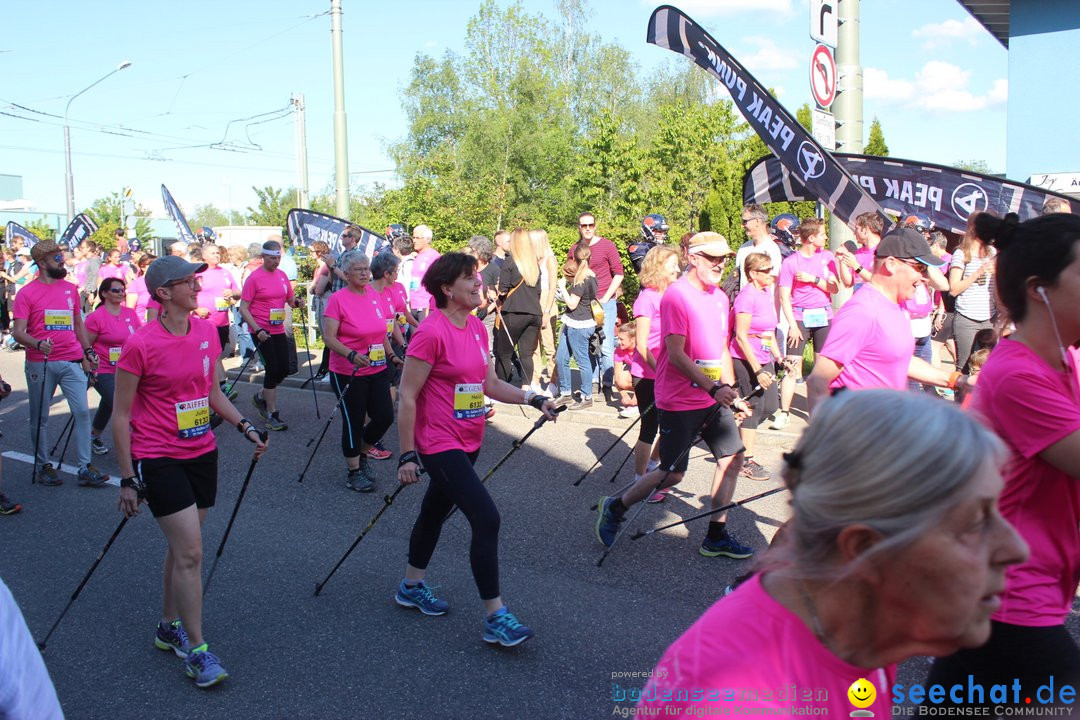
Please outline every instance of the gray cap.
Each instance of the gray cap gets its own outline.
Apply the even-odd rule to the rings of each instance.
[[[156,300],[156,289],[174,281],[180,280],[190,275],[205,271],[209,265],[205,263],[191,263],[178,256],[170,256],[159,257],[149,265],[145,273],[146,286],[151,296]]]

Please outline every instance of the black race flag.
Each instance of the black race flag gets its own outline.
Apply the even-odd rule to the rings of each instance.
[[[371,258],[389,247],[389,243],[384,236],[337,217],[306,209],[296,208],[290,210],[287,216],[288,233],[293,243],[309,247],[313,242],[321,240],[329,246],[331,254],[335,257],[344,249],[339,237],[346,227],[352,226],[361,230],[361,238],[357,245],[361,252]]]
[[[172,218],[177,226],[178,236],[181,241],[190,244],[196,243],[197,241],[186,220],[182,212],[164,183],[161,187],[164,206],[166,210]]]
[[[864,212],[880,213],[887,229],[893,224],[878,205],[822,147],[809,135],[789,112],[779,103],[722,47],[706,32],[678,9],[665,5],[654,10],[648,25],[647,42],[686,56],[720,80],[730,93],[737,107],[767,146],[803,185],[835,215],[847,224]]]
[[[847,171],[881,206],[903,218],[912,215],[928,216],[934,226],[958,233],[964,232],[967,217],[974,212],[989,211],[1002,216],[1013,211],[1023,220],[1038,216],[1048,198],[1058,198],[1072,201],[1068,197],[1026,184],[940,165],[909,160],[852,154],[838,153],[833,155]],[[774,157],[766,157],[754,164],[744,177],[744,201],[757,203],[814,200],[815,196]]]
[[[81,213],[75,216],[63,233],[58,242],[61,246],[73,251],[84,240],[88,239],[98,228],[97,224],[85,213]]]
[[[40,239],[33,233],[17,223],[10,221],[6,224],[5,237],[5,242],[10,248],[13,237],[23,237],[25,246],[29,248],[34,246]]]

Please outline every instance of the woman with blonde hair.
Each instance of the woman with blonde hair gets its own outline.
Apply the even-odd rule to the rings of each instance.
[[[510,253],[503,263],[498,282],[499,309],[496,321],[494,354],[496,373],[500,380],[509,381],[513,373],[512,357],[516,345],[521,364],[521,386],[526,387],[531,383],[533,366],[533,353],[537,344],[542,319],[540,269],[535,250],[528,230],[518,227],[511,234]]]
[[[579,243],[573,247],[574,257],[564,265],[564,278],[560,283],[560,290],[566,300],[567,311],[562,318],[556,361],[560,396],[570,396],[572,392],[572,377],[569,361],[572,354],[579,368],[581,397],[568,408],[573,411],[592,407],[592,363],[589,352],[589,342],[598,327],[592,313],[591,304],[598,296],[598,285],[595,275],[589,266],[592,250],[583,243]]]
[[[533,355],[533,366],[532,389],[537,392],[544,391],[545,376],[552,381],[551,394],[554,394],[556,378],[555,343],[555,320],[557,316],[556,295],[558,280],[558,266],[547,232],[541,228],[528,231],[534,246],[540,271],[541,303],[541,324],[539,341]],[[545,360],[541,359],[541,346]]]
[[[635,463],[635,478],[639,478],[659,465],[658,451],[654,448],[658,427],[658,414],[654,401],[655,372],[658,354],[663,341],[660,318],[660,301],[667,288],[679,278],[681,251],[672,246],[661,245],[650,249],[644,259],[639,279],[642,288],[633,305],[636,348],[630,369],[640,417],[639,435],[634,449]],[[663,491],[650,495],[649,502],[660,502],[667,496]]]

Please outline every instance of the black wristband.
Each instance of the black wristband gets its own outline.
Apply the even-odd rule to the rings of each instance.
[[[711,397],[715,399],[715,395],[720,389],[731,386],[725,383],[716,383],[709,389],[708,393]]]
[[[545,395],[539,394],[535,394],[527,403],[539,411],[542,411],[544,403],[552,398]]]
[[[401,454],[399,458],[398,468],[401,468],[405,464],[410,462],[415,464],[420,465],[419,457],[416,451],[408,451]]]
[[[355,359],[359,351],[353,350],[348,354],[347,358],[349,362],[355,364]]]
[[[248,419],[242,418],[236,425],[237,429],[241,434],[246,435],[249,429],[256,427]]]
[[[762,367],[755,371],[755,376],[759,375],[764,372],[769,373],[767,369],[763,367]]]
[[[37,340],[35,344],[35,348],[39,353],[40,351],[40,346],[43,341],[41,340]]]
[[[121,479],[120,484],[120,488],[131,488],[135,490],[138,498],[140,500],[145,498],[145,485],[139,476],[130,476]]]

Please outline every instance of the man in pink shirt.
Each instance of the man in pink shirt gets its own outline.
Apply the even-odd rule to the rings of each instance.
[[[660,468],[642,477],[621,496],[602,498],[597,507],[596,536],[608,548],[613,544],[627,509],[662,489],[679,484],[687,469],[689,451],[699,434],[716,459],[711,495],[711,509],[717,509],[731,502],[743,461],[743,446],[731,407],[738,399],[732,362],[728,347],[729,300],[719,286],[723,278],[723,266],[731,252],[723,235],[702,231],[688,240],[689,272],[666,290],[659,305],[664,340],[656,360],[655,403],[659,410],[660,442]],[[714,515],[698,553],[707,557],[724,556],[735,559],[749,558],[753,552],[726,532],[726,512]]]
[[[427,315],[432,307],[433,299],[423,285],[423,277],[429,267],[442,255],[431,246],[433,235],[431,228],[426,225],[417,225],[413,231],[412,238],[416,254],[411,267],[409,301],[412,312],[418,321],[422,321]]]
[[[83,486],[102,487],[110,479],[91,464],[90,417],[87,400],[87,374],[97,369],[98,357],[88,340],[81,313],[78,288],[64,279],[67,273],[61,248],[53,241],[41,241],[31,249],[31,254],[39,269],[39,275],[16,295],[13,311],[15,340],[26,348],[25,370],[30,407],[30,424],[36,453],[34,479],[45,486],[57,486],[63,483],[47,456],[47,432],[49,408],[55,388],[59,384],[74,419],[73,432],[78,465],[78,483]]]
[[[827,396],[840,388],[855,389],[879,388],[906,389],[908,379],[940,387],[955,388],[958,382],[967,382],[962,375],[937,369],[922,359],[913,356],[914,341],[908,317],[901,306],[914,296],[917,286],[927,284],[928,267],[942,265],[919,232],[913,228],[902,227],[890,231],[877,246],[872,276],[837,313],[813,371],[806,383],[810,412]]]

